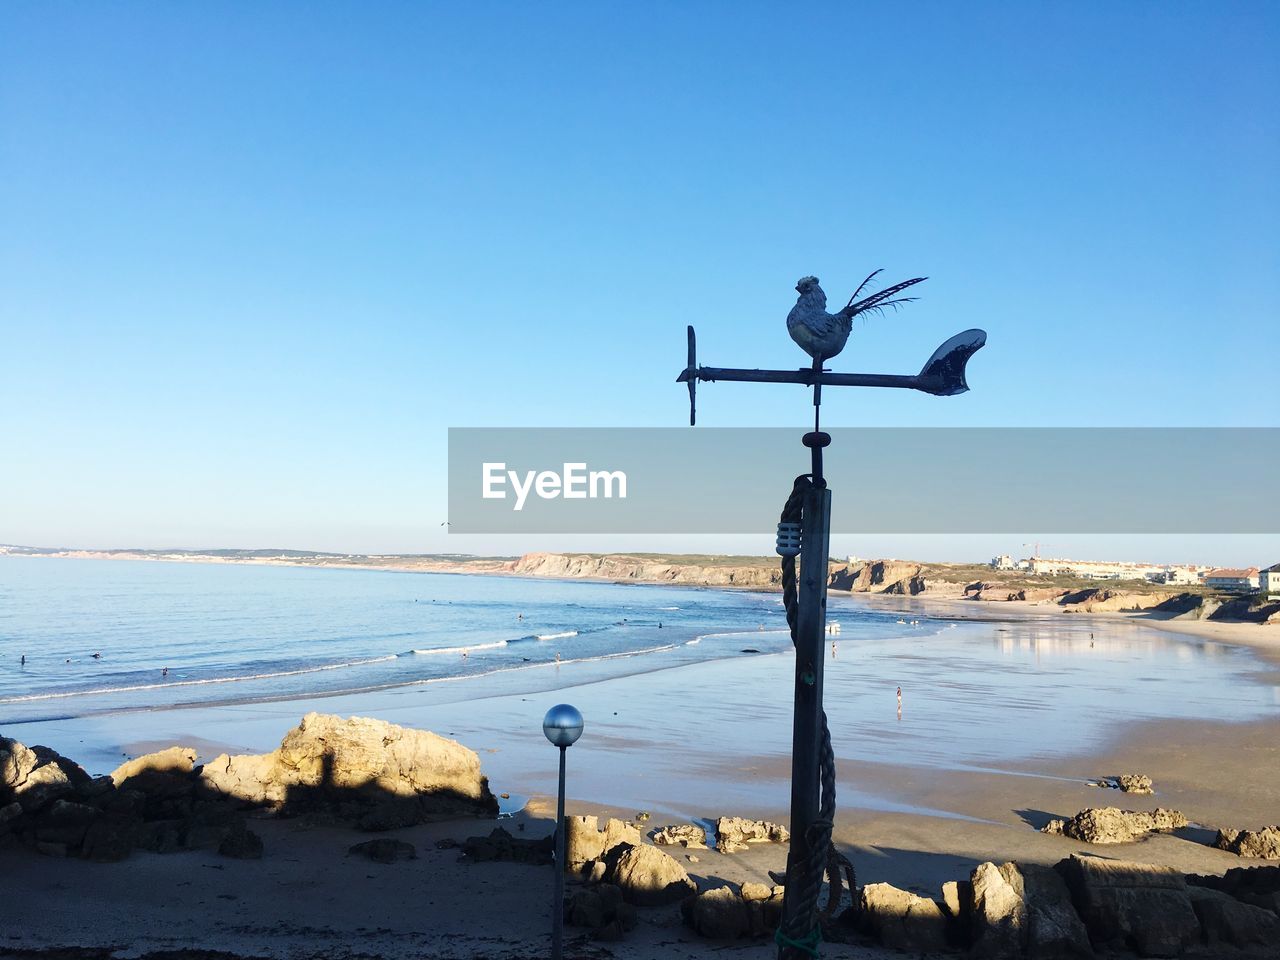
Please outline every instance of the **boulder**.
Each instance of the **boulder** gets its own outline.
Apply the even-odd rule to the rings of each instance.
[[[1280,947],[1280,916],[1259,907],[1244,903],[1226,893],[1200,886],[1189,886],[1188,893],[1195,913],[1200,925],[1204,941],[1211,947],[1223,944],[1244,949],[1263,946]]]
[[[740,890],[742,898],[747,901],[763,901],[771,899],[775,894],[775,888],[762,883],[750,882],[742,883]],[[780,887],[776,890],[780,891],[784,888]]]
[[[1027,928],[1026,955],[1034,960],[1065,960],[1093,955],[1086,927],[1074,908],[1070,893],[1062,877],[1050,867],[1032,864],[1020,864],[1019,868],[1023,878],[1024,898],[1027,908]]]
[[[1014,957],[1020,955],[1026,942],[1027,915],[1022,876],[1016,863],[1006,863],[1000,866],[989,861],[977,866],[971,876],[970,887],[972,900],[969,908],[973,945],[982,955],[992,957]]]
[[[947,947],[947,920],[942,910],[936,902],[896,888],[886,883],[876,883],[865,886],[858,891],[858,906],[857,921],[860,929],[883,944],[901,950],[917,952],[941,951]]]
[[[1064,835],[1073,839],[1096,844],[1108,844],[1132,842],[1142,838],[1152,832],[1169,832],[1189,826],[1186,817],[1177,811],[1160,808],[1152,812],[1130,811],[1112,807],[1083,809],[1068,821],[1052,820],[1041,829],[1043,833]]]
[[[1215,847],[1232,852],[1247,858],[1271,860],[1280,860],[1280,826],[1270,825],[1257,831],[1225,829],[1219,830],[1214,843]]]
[[[1223,876],[1187,876],[1188,885],[1202,886],[1224,892],[1245,903],[1267,909],[1280,917],[1280,867],[1269,867],[1230,868]]]
[[[416,849],[413,844],[405,841],[389,838],[377,838],[352,845],[348,851],[349,855],[359,855],[376,862],[383,863],[391,863],[401,860],[408,860],[417,859]]]
[[[127,858],[137,841],[138,823],[134,819],[103,816],[92,823],[88,828],[81,843],[81,857],[96,862],[116,862]]]
[[[624,900],[621,889],[611,884],[596,884],[573,893],[564,906],[567,925],[590,928],[593,939],[604,940],[621,940],[624,933],[635,927],[637,920],[635,908]]]
[[[687,899],[680,905],[684,924],[701,936],[716,939],[735,939],[749,935],[751,928],[751,911],[747,902],[732,887],[725,886],[705,891]]]
[[[69,848],[78,848],[82,842],[89,827],[99,815],[99,811],[93,807],[75,802],[59,799],[41,814],[35,825],[35,837],[37,841],[62,844]]]
[[[74,796],[81,788],[89,785],[92,778],[79,766],[51,749],[42,746],[28,747],[15,740],[0,737],[0,807],[16,801],[20,803],[24,811],[34,811],[57,799]]]
[[[192,774],[197,753],[193,748],[175,746],[130,760],[116,768],[109,776],[113,784],[118,788],[128,785],[145,792],[145,788],[129,783],[133,779],[149,773],[160,773],[184,776]]]
[[[1118,787],[1122,792],[1143,795],[1153,794],[1153,783],[1151,777],[1141,774],[1121,774],[1114,778]]]
[[[366,829],[385,829],[458,815],[497,816],[497,803],[480,771],[479,757],[473,751],[431,732],[410,729],[374,719],[308,713],[297,727],[287,733],[278,749],[266,755],[220,756],[204,766],[200,778],[203,791],[234,799],[248,806],[270,806],[285,814],[314,813]]]
[[[548,865],[554,862],[554,837],[535,839],[516,838],[502,827],[497,827],[487,836],[477,836],[466,839],[462,846],[464,857],[473,862],[505,861],[537,865]]]
[[[706,846],[706,832],[702,827],[692,824],[677,824],[659,828],[653,832],[652,839],[655,844],[664,845],[679,845],[686,848],[691,845],[699,847]]]
[[[723,853],[732,853],[747,849],[747,844],[761,842],[788,843],[790,838],[788,830],[780,825],[771,822],[732,817],[720,817],[715,824],[717,849]]]
[[[1089,856],[1075,855],[1056,864],[1054,868],[1065,880],[1077,912],[1084,923],[1093,948],[1103,950],[1129,948],[1142,956],[1173,957],[1198,939],[1200,927],[1182,874],[1174,869]]]
[[[972,938],[972,912],[973,902],[972,883],[968,880],[943,882],[941,889],[942,897],[940,903],[951,922],[950,929],[951,935],[950,940],[957,946],[968,946]]]
[[[622,844],[639,845],[643,842],[639,830],[635,825],[617,819],[609,819],[601,830],[596,816],[566,816],[564,825],[566,832],[566,870],[579,870],[590,861],[604,859],[607,854]]]
[[[624,844],[611,852],[606,879],[611,883],[619,887],[628,902],[641,906],[655,906],[677,902],[696,892],[696,887],[682,866],[672,857],[653,846],[642,844],[634,845]]]

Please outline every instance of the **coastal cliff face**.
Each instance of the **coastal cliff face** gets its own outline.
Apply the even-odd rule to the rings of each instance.
[[[571,579],[599,579],[622,582],[673,584],[761,589],[781,589],[781,575],[778,560],[771,558],[691,558],[688,563],[669,558],[656,559],[640,555],[611,555],[531,553],[506,564],[505,571],[514,575]],[[921,564],[906,561],[876,560],[853,565],[830,564],[829,585],[830,589],[860,593],[919,594],[928,589]]]
[[[643,556],[539,553],[529,553],[506,565],[506,571],[514,575],[574,579],[600,579],[621,582],[682,584],[686,585],[742,587],[760,589],[781,588],[780,567],[764,558],[757,562],[744,558],[744,562],[679,563],[650,559]]]

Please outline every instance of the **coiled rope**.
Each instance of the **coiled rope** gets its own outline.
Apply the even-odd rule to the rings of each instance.
[[[799,960],[804,956],[817,957],[823,921],[830,919],[842,899],[841,872],[846,877],[851,896],[856,892],[856,876],[851,861],[837,851],[831,839],[834,821],[836,795],[835,762],[826,715],[823,710],[821,719],[819,814],[806,833],[807,857],[789,860],[785,883],[787,901],[797,896],[797,908],[784,912],[784,923],[775,933],[781,960]],[[784,606],[793,644],[797,646],[798,594],[795,556],[782,556],[781,563]],[[779,518],[784,522],[801,522],[806,495],[814,486],[813,476],[807,474],[797,477]],[[826,904],[819,913],[818,903],[824,876],[829,880],[830,888]]]

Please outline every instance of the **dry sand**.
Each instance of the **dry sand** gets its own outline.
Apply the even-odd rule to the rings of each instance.
[[[18,849],[0,850],[0,898],[6,922],[0,953],[57,946],[118,946],[121,957],[175,949],[206,948],[262,957],[541,957],[547,955],[550,869],[510,864],[461,864],[456,850],[436,850],[435,840],[488,833],[492,821],[458,821],[392,832],[418,845],[420,860],[384,865],[345,855],[348,847],[368,835],[277,820],[254,824],[267,843],[264,860],[241,862],[197,852],[165,855],[138,853],[119,865],[53,860]],[[1167,865],[1189,872],[1215,873],[1252,863],[1206,845],[1217,826],[1260,826],[1280,819],[1280,711],[1250,724],[1181,721],[1135,724],[1114,732],[1106,746],[1010,762],[995,770],[949,770],[845,758],[837,765],[842,796],[835,841],[853,859],[861,883],[882,881],[935,897],[943,880],[964,878],[983,859],[1051,863],[1079,850]],[[691,811],[787,818],[775,787],[789,776],[785,757],[771,747],[752,759],[684,739],[663,750],[649,738],[662,735],[622,723],[569,755],[582,767],[624,770],[641,758],[665,757],[646,788],[656,800],[652,825],[676,821]],[[437,731],[454,734],[514,783],[543,784],[546,748],[537,732],[511,730],[528,698],[502,697],[479,703],[446,705],[433,711],[387,699],[377,714],[391,720],[434,716]],[[1036,832],[1047,819],[1106,804],[1136,809],[1175,807],[1192,819],[1192,829],[1131,844],[1099,848]],[[634,958],[724,955],[747,958],[775,957],[773,945],[698,941],[679,926],[675,907],[643,911],[640,927],[621,945],[570,940],[569,956]],[[699,665],[683,676],[633,677],[576,689],[600,715],[612,701],[626,720],[630,697],[652,697],[664,684],[670,697],[650,710],[672,710],[691,699],[715,696],[692,679],[726,667]],[[696,878],[758,882],[785,865],[785,849],[767,845],[736,855],[672,849]],[[1151,623],[1163,630],[1229,644],[1248,642],[1276,663],[1276,644],[1251,625]],[[1004,620],[1046,615],[1035,605],[941,604],[893,597],[894,608]],[[276,740],[298,717],[296,704],[247,707],[238,742],[257,749],[264,729]],[[633,816],[635,809],[610,809],[607,781],[581,773],[570,811]],[[532,789],[529,805],[502,825],[527,837],[551,831],[550,798]],[[1142,798],[1086,785],[1090,777],[1140,771],[1154,777],[1158,794]],[[893,952],[831,944],[823,956],[897,957]],[[876,797],[893,796],[898,810],[881,803],[860,806],[861,789],[873,785]],[[1100,636],[1122,615],[1092,616]],[[202,753],[221,744],[205,741]]]

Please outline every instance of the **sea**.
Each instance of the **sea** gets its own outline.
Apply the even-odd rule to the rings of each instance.
[[[269,746],[305,708],[357,712],[451,729],[461,702],[511,700],[520,711],[572,694],[622,730],[629,715],[637,719],[631,737],[679,715],[684,738],[733,752],[745,735],[752,749],[782,753],[789,749],[790,639],[778,593],[513,577],[263,565],[0,557],[0,734],[92,741],[93,734],[142,739],[154,727],[225,725],[251,713],[265,718],[260,746]],[[982,622],[889,608],[833,593],[828,612],[826,699],[834,735],[862,758],[936,766],[981,765],[1068,751],[1121,734],[1132,723],[1169,718],[1238,722],[1280,714],[1280,685],[1249,650],[1119,622],[1062,616]],[[905,713],[896,709],[896,688],[904,690]],[[522,716],[509,722],[537,726]]]

